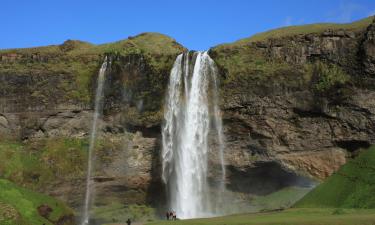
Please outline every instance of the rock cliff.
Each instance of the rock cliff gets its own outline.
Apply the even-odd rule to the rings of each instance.
[[[96,151],[95,177],[97,200],[97,205],[109,204],[114,201],[129,204],[163,204],[163,186],[160,179],[160,128],[163,116],[163,103],[170,70],[177,55],[187,50],[170,38],[156,33],[145,33],[119,42],[102,45],[95,45],[78,41],[66,41],[61,45],[27,49],[0,50],[0,136],[3,149],[9,152],[4,159],[21,165],[16,172],[9,166],[0,166],[0,175],[21,185],[59,197],[78,209],[82,201],[87,142],[93,110],[93,101],[98,69],[105,55],[111,59],[112,64],[106,76],[104,111],[99,124],[100,130]],[[306,185],[308,178],[322,180],[334,172],[350,157],[354,157],[357,149],[369,146],[375,142],[375,23],[371,17],[358,22],[344,25],[326,24],[284,28],[268,32],[230,44],[221,45],[208,50],[219,68],[221,100],[227,146],[225,153],[228,174],[227,187],[235,193],[258,194],[263,195],[291,185]],[[210,165],[218,166],[213,145]],[[27,164],[30,157],[39,165],[34,168]],[[14,155],[15,144],[21,150]],[[210,178],[216,179],[213,171]]]
[[[210,50],[211,55],[217,63],[223,75],[222,82],[224,121],[228,145],[232,148],[227,158],[234,160],[229,164],[247,167],[251,162],[243,164],[245,158],[253,158],[255,163],[259,160],[277,161],[284,167],[318,179],[323,179],[339,168],[352,153],[360,148],[368,148],[375,140],[374,127],[375,97],[373,49],[375,45],[373,34],[375,23],[369,18],[349,25],[312,25],[299,28],[302,34],[293,34],[298,27],[283,28],[230,44],[221,45]],[[233,157],[237,154],[247,157]]]

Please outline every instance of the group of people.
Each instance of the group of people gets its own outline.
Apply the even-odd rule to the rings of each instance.
[[[176,220],[177,219],[176,214],[176,212],[171,210],[172,211],[167,211],[166,214],[166,219],[169,220]]]

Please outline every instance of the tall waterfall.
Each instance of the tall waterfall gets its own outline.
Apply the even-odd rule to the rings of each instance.
[[[207,217],[216,215],[217,213],[213,204],[214,201],[207,181],[208,175],[208,158],[210,137],[215,136],[216,143],[221,169],[221,180],[220,189],[225,190],[224,139],[222,128],[221,114],[218,103],[216,68],[213,61],[206,52],[198,52],[193,54],[186,53],[178,56],[171,71],[164,116],[165,122],[162,129],[163,147],[162,153],[163,161],[163,180],[167,185],[170,207],[171,210],[175,210],[179,218],[186,218]],[[193,69],[191,64],[195,60]]]
[[[105,75],[107,68],[107,57],[105,57],[104,61],[99,71],[97,83],[97,86],[95,100],[95,105],[93,119],[89,144],[88,158],[88,162],[86,182],[86,188],[83,212],[82,217],[82,225],[89,224],[90,215],[89,211],[91,203],[93,188],[92,175],[92,171],[94,162],[93,157],[93,153],[95,144],[97,129],[97,124],[98,118],[101,113],[102,109],[103,87],[104,85]]]

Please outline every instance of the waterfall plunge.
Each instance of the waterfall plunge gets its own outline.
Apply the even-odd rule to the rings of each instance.
[[[97,83],[97,87],[96,91],[94,111],[93,120],[89,144],[88,158],[88,162],[86,182],[86,188],[84,205],[82,219],[82,225],[89,224],[90,215],[89,211],[91,203],[93,189],[93,185],[91,177],[92,177],[93,159],[93,153],[95,144],[97,128],[97,123],[99,116],[101,112],[102,106],[103,90],[105,74],[107,69],[107,57],[105,57],[104,61],[99,71]]]
[[[207,182],[208,172],[208,154],[209,134],[213,128],[218,148],[218,154],[221,167],[221,179],[220,190],[224,191],[225,187],[224,144],[224,137],[222,131],[222,123],[218,103],[216,69],[215,65],[213,61],[206,52],[197,52],[192,58],[196,57],[194,67],[190,69],[189,53],[178,55],[171,72],[165,111],[165,123],[162,130],[163,144],[163,179],[167,185],[170,205],[171,209],[176,211],[178,218],[185,218],[208,217],[218,214],[217,210],[212,203],[214,198],[210,198],[210,190]],[[220,194],[215,199],[217,203],[218,201]]]

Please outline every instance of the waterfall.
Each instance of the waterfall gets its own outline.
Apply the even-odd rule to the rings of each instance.
[[[199,52],[192,55],[188,53],[179,55],[176,60],[171,71],[165,107],[164,122],[162,133],[163,148],[162,152],[163,162],[163,179],[167,186],[170,208],[176,211],[178,218],[186,218],[207,217],[216,215],[217,211],[213,209],[213,198],[210,198],[211,192],[207,179],[208,177],[208,166],[209,138],[212,128],[217,141],[219,159],[221,166],[221,180],[220,189],[225,190],[225,184],[224,139],[221,118],[218,102],[216,68],[213,61],[206,52]],[[194,67],[191,69],[189,58],[195,59]]]
[[[226,191],[225,190],[225,182],[226,176],[225,163],[224,152],[225,146],[225,142],[223,132],[222,123],[221,112],[219,106],[218,85],[217,79],[215,75],[213,76],[214,88],[213,94],[214,110],[214,120],[217,133],[218,142],[219,146],[219,156],[221,168],[220,190],[222,192]],[[210,65],[210,69],[211,67],[214,72],[214,74],[217,74],[216,67],[213,60],[210,58],[208,58],[208,62]],[[224,195],[219,195],[221,201],[223,196]]]
[[[97,129],[97,123],[100,113],[101,115],[102,108],[103,88],[105,79],[105,75],[107,68],[107,57],[105,57],[104,61],[99,71],[97,83],[97,87],[95,97],[95,102],[92,127],[91,132],[89,144],[88,157],[88,162],[86,182],[86,188],[84,204],[82,219],[82,225],[89,224],[90,215],[89,211],[91,203],[93,188],[92,175],[93,163],[94,165],[93,153],[95,144]]]

